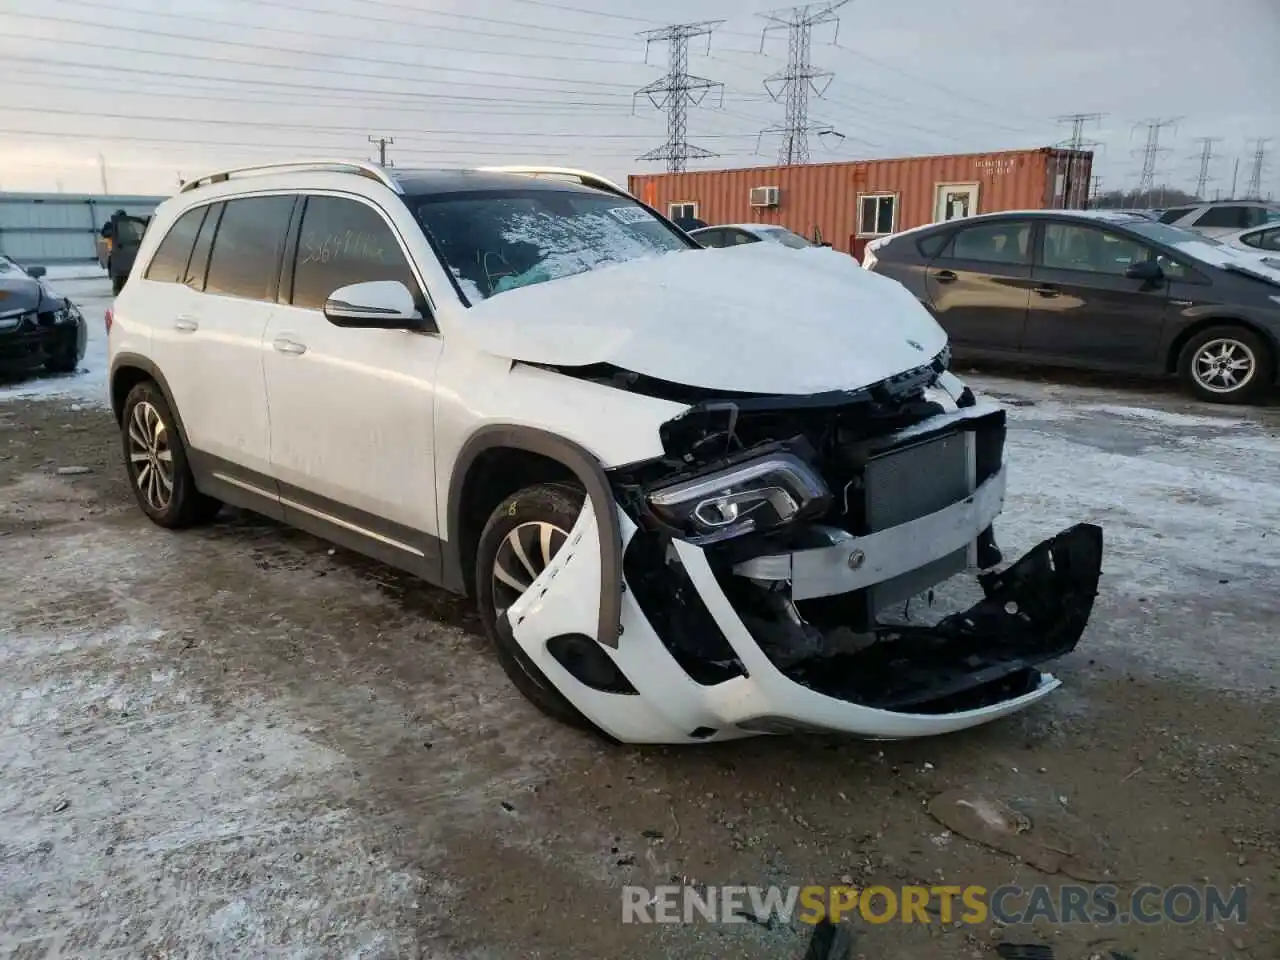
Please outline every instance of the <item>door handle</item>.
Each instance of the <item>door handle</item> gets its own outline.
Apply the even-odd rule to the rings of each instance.
[[[278,352],[291,355],[300,355],[305,353],[307,349],[305,345],[282,337],[274,340],[273,345],[274,349]]]
[[[1036,293],[1042,297],[1047,298],[1055,298],[1060,295],[1060,291],[1057,287],[1049,285],[1044,285],[1033,288]]]
[[[935,280],[940,283],[948,283],[955,282],[958,278],[957,274],[949,270],[943,270],[935,273]]]
[[[197,330],[199,325],[197,319],[189,315],[179,315],[175,320],[173,324],[174,329],[180,332],[193,332]]]

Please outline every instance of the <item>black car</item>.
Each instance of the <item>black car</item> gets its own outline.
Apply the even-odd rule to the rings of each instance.
[[[87,339],[87,323],[78,308],[69,300],[53,293],[43,284],[44,268],[35,266],[25,269],[9,258],[0,255],[0,371],[24,371],[42,366],[51,372],[71,372],[84,357]]]
[[[1197,234],[1126,212],[1051,210],[983,215],[911,230],[869,243],[863,266],[902,282],[928,308],[950,336],[954,355],[1143,373],[1176,373],[1202,400],[1239,403],[1257,397],[1275,382],[1280,354],[1280,270]]]

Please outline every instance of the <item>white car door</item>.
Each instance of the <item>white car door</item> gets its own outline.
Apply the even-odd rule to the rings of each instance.
[[[152,340],[171,339],[176,363],[165,372],[194,456],[202,459],[201,468],[275,496],[270,481],[269,421],[262,365],[262,339],[268,321],[274,310],[283,248],[295,196],[267,195],[232,199],[214,207],[205,222],[186,271],[184,302],[169,320],[169,327],[157,330]]]
[[[424,306],[421,286],[397,230],[371,201],[353,196],[312,195],[307,198],[296,245],[295,268],[267,325],[264,339],[265,379],[271,415],[271,470],[278,483],[287,521],[398,565],[438,575],[439,550],[434,471],[435,376],[443,345],[435,332],[338,327],[323,314],[324,302],[336,288],[365,281],[401,280]]]

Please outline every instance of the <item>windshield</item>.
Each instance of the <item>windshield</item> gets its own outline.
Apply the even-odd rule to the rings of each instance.
[[[620,197],[581,190],[544,189],[475,191],[432,195],[409,200],[411,210],[470,304],[518,288],[637,259],[691,249],[687,240],[640,205]]]
[[[785,246],[798,249],[813,246],[811,242],[787,229],[778,227],[757,228],[761,235],[767,239]]]

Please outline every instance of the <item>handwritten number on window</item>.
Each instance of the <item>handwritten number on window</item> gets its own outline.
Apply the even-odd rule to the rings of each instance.
[[[362,260],[367,262],[384,263],[385,250],[381,239],[372,233],[346,230],[323,235],[314,233],[304,235],[302,241],[303,255],[298,265],[313,263],[327,264],[340,260]]]

